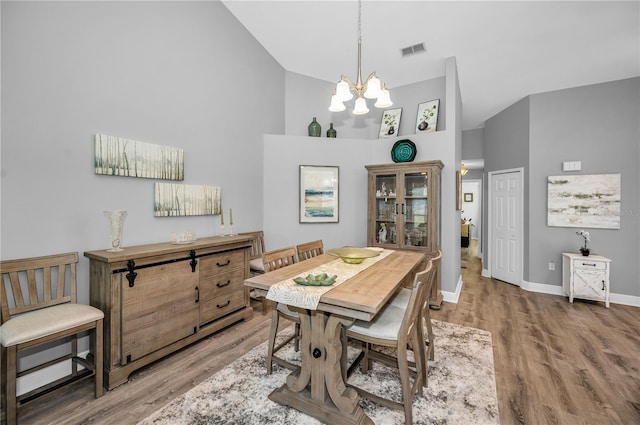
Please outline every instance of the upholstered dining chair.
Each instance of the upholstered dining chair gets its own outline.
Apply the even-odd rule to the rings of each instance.
[[[324,241],[320,240],[313,241],[297,245],[296,248],[298,255],[299,261],[303,261],[317,256],[323,253],[323,242]]]
[[[406,308],[395,306],[389,303],[369,322],[357,320],[350,326],[346,328],[343,338],[343,346],[342,367],[346,372],[346,348],[348,339],[362,342],[363,356],[360,365],[362,373],[367,373],[372,366],[373,360],[398,369],[402,390],[402,401],[400,402],[377,395],[353,385],[361,396],[371,401],[393,409],[404,411],[405,424],[412,424],[412,410],[414,394],[423,395],[423,379],[424,339],[421,335],[421,317],[420,313],[425,295],[430,289],[434,271],[430,260],[423,271],[416,274]],[[372,348],[373,346],[390,347],[395,349],[395,357]],[[410,361],[408,355],[408,349],[412,349],[415,359],[414,368],[410,368]]]
[[[420,311],[422,318],[421,327],[422,325],[422,334],[427,336],[424,339],[426,347],[425,354],[423,361],[423,383],[425,387],[428,385],[428,361],[435,359],[435,344],[429,305],[430,290],[425,293],[425,297],[422,302],[422,307]],[[409,300],[412,291],[406,288],[403,288],[388,302],[392,305],[405,308]],[[433,270],[432,281],[429,286],[431,288],[435,284],[440,268],[442,253],[439,249],[435,256],[431,258],[432,266]]]
[[[78,261],[77,251],[64,254],[0,261],[1,278],[0,283],[0,343],[2,403],[7,424],[16,425],[19,406],[43,394],[80,379],[93,376],[95,383],[95,398],[103,394],[103,312],[95,307],[76,303],[76,265]],[[18,354],[22,351],[47,344],[55,341],[70,341],[71,352],[42,364],[18,372]],[[47,366],[70,360],[70,373],[66,376],[17,397],[17,377],[35,373]],[[90,331],[92,362],[78,356],[77,335]],[[84,370],[79,370],[78,365],[84,366]]]
[[[300,321],[299,314],[289,309],[287,305],[271,301],[272,305],[272,317],[271,326],[268,344],[267,365],[267,374],[271,375],[273,363],[277,363],[282,366],[294,370],[296,366],[279,357],[274,354],[291,341],[294,340],[295,351],[299,351]],[[297,250],[292,246],[285,248],[266,252],[262,255],[266,273],[298,262]],[[277,335],[280,317],[286,318],[295,324],[294,334],[277,345],[275,344]]]

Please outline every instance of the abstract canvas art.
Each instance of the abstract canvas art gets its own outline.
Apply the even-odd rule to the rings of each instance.
[[[339,168],[336,166],[318,166],[300,165],[300,177],[299,196],[300,200],[299,213],[299,219],[300,223],[317,223],[338,222],[339,218],[339,206],[338,202],[339,198]]]
[[[592,228],[619,229],[620,225],[621,179],[619,174],[599,174],[595,175],[574,175],[548,176],[548,207],[547,222],[548,226]]]

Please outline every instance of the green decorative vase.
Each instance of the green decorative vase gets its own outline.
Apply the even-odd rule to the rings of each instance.
[[[317,122],[316,117],[313,117],[313,121],[309,124],[308,129],[308,135],[311,137],[320,137],[321,135],[321,125]]]
[[[328,138],[336,138],[337,134],[336,130],[333,127],[333,123],[330,123],[330,128],[328,129],[326,134]]]

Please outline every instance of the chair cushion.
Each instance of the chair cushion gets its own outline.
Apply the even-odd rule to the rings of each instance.
[[[250,261],[250,270],[262,272],[265,272],[264,265],[262,258],[256,258],[251,260]]]
[[[347,328],[347,332],[357,333],[356,334],[394,341],[398,339],[398,335],[405,312],[405,308],[387,304],[379,314],[370,322],[360,320],[356,320],[351,326]]]
[[[13,317],[0,326],[0,342],[3,346],[7,347],[34,340],[47,335],[66,330],[104,318],[103,311],[88,305],[80,304],[67,303],[29,312],[19,315]]]
[[[397,307],[406,308],[410,299],[412,291],[406,288],[401,288],[401,290],[397,292],[394,296],[388,303]]]

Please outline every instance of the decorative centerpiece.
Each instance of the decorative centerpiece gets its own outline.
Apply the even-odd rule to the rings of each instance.
[[[583,237],[584,242],[584,246],[580,248],[580,251],[583,256],[589,256],[590,254],[590,249],[587,248],[587,244],[590,240],[590,235],[589,231],[581,230],[575,233],[578,235]]]
[[[305,277],[297,277],[293,279],[298,285],[307,286],[329,286],[333,284],[337,278],[337,275],[332,275],[330,276],[326,273],[320,273],[322,274],[314,275],[310,274]]]
[[[178,232],[171,232],[171,244],[190,244],[195,242],[197,238],[195,232],[191,231],[182,231]]]
[[[351,247],[345,247],[341,248],[337,248],[328,250],[327,249],[326,254],[341,258],[345,263],[352,264],[360,264],[367,258],[375,257],[380,255],[380,251],[365,248]]]
[[[104,215],[108,222],[110,239],[112,248],[107,250],[107,252],[118,252],[123,250],[120,246],[124,221],[127,216],[127,211],[123,210],[114,210],[112,211],[103,211]]]

